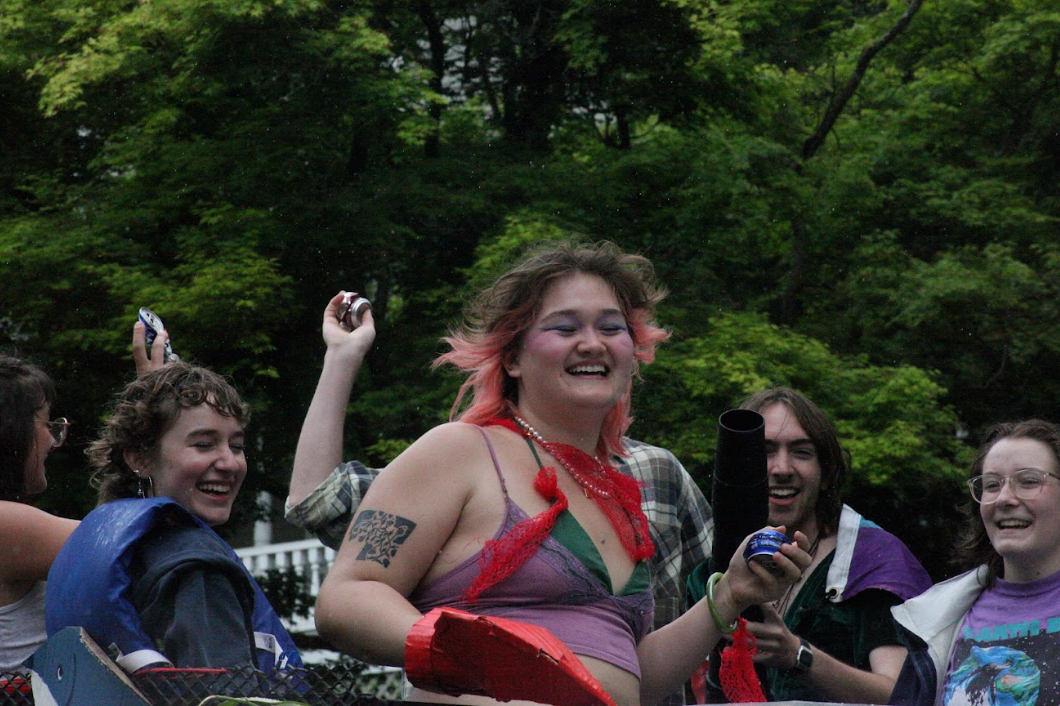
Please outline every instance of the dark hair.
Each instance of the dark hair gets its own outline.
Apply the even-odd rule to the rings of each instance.
[[[986,564],[988,569],[985,584],[988,588],[997,577],[1003,577],[1003,560],[990,542],[980,512],[980,506],[965,492],[965,499],[960,508],[965,521],[959,537],[954,563],[965,570]],[[1024,438],[1038,441],[1049,447],[1060,466],[1060,425],[1039,419],[1031,419],[1023,421],[1000,423],[988,429],[971,466],[968,478],[973,478],[982,474],[986,456],[999,441],[1009,438]]]
[[[43,408],[53,403],[55,396],[54,383],[41,368],[18,357],[2,355],[0,359],[0,450],[0,500],[21,500],[25,492],[26,465],[36,442],[36,435],[34,415]]]
[[[125,451],[133,451],[157,459],[162,437],[173,426],[182,410],[206,404],[222,415],[236,418],[243,428],[249,423],[250,408],[225,378],[203,367],[177,362],[148,373],[129,383],[119,395],[114,410],[98,437],[85,451],[94,470],[91,484],[98,489],[98,502],[102,504],[116,499],[136,496],[140,480],[124,460]]]
[[[478,295],[468,310],[463,327],[444,339],[452,349],[437,358],[434,366],[449,363],[468,374],[451,411],[450,417],[478,425],[491,418],[511,415],[511,407],[518,402],[516,381],[507,374],[505,365],[516,355],[523,336],[537,315],[550,285],[572,274],[581,273],[600,277],[612,288],[628,324],[634,345],[634,376],[640,364],[653,362],[656,343],[666,340],[670,334],[654,323],[655,306],[665,297],[665,291],[654,283],[654,269],[650,261],[642,256],[626,253],[610,242],[585,245],[552,242],[540,245],[528,257],[499,277],[493,285]],[[622,452],[621,438],[630,424],[630,396],[628,392],[605,417],[598,453],[607,456]],[[470,390],[472,402],[463,412],[458,414],[463,398]]]
[[[835,426],[817,405],[802,393],[787,387],[775,387],[753,394],[742,404],[740,408],[760,412],[777,403],[787,406],[814,445],[821,471],[821,486],[815,510],[815,516],[820,532],[830,535],[837,532],[842,506],[841,490],[850,469],[850,454],[840,446]]]

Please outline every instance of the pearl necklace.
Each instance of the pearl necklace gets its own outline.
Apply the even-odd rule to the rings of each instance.
[[[563,451],[559,446],[548,441],[525,420],[517,415],[513,415],[514,420],[525,433],[549,452],[581,487],[586,498],[590,498],[590,492],[601,498],[611,498],[611,492],[607,489],[603,488],[586,473],[572,464]],[[593,456],[589,458],[596,463],[596,473],[604,478],[605,469],[598,457]]]

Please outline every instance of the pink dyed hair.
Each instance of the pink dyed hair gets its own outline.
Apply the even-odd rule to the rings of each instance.
[[[504,274],[476,298],[469,308],[463,326],[443,339],[452,349],[434,360],[433,367],[451,364],[467,374],[451,410],[450,419],[479,425],[495,417],[511,417],[517,400],[517,382],[506,373],[505,364],[516,356],[523,335],[538,315],[542,299],[551,283],[571,274],[582,273],[599,276],[613,288],[627,321],[634,344],[634,375],[639,375],[639,363],[649,364],[654,360],[656,343],[667,340],[670,334],[652,321],[656,306],[667,293],[654,284],[654,267],[645,257],[625,253],[612,243],[603,242],[593,245],[558,244],[550,243]],[[621,440],[631,422],[631,382],[625,395],[606,415],[597,448],[600,456],[625,455]],[[469,391],[471,403],[461,412],[461,405]]]

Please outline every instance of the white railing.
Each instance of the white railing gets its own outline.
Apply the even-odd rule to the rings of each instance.
[[[269,569],[293,567],[301,573],[308,575],[310,596],[316,597],[322,582],[334,561],[336,552],[314,539],[291,542],[247,547],[236,549],[236,553],[250,572],[257,577],[263,574]],[[292,633],[304,633],[315,634],[315,627],[311,608],[308,618],[297,617],[285,622]]]
[[[314,539],[239,548],[235,550],[249,571],[256,576],[262,575],[269,569],[294,567],[297,571],[309,575],[309,594],[315,598],[323,581],[334,561],[336,552]],[[371,666],[359,678],[357,693],[385,700],[400,701],[403,687],[402,669]],[[306,618],[283,619],[284,624],[292,634],[302,634],[317,635],[313,615],[313,607]],[[339,654],[328,650],[315,650],[301,653],[306,664],[327,662],[336,658]]]

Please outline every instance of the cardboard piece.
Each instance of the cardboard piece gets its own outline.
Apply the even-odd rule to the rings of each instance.
[[[81,628],[67,627],[50,637],[31,657],[32,680],[34,700],[37,706],[50,706],[54,704],[75,704],[79,706],[143,706],[150,703],[122,671]]]
[[[429,613],[415,625],[406,642],[406,673],[409,680],[418,688],[455,695],[464,694],[484,695],[503,701],[520,700],[575,706],[613,705],[611,698],[575,655],[547,629],[498,617],[480,616],[451,608],[438,608]]]

